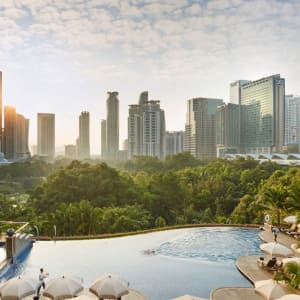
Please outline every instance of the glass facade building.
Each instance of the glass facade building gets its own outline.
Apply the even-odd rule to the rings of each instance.
[[[278,75],[274,75],[244,84],[241,88],[241,153],[264,153],[281,152],[284,141],[284,107],[285,85],[285,80]]]
[[[285,98],[285,145],[300,145],[300,96],[288,95],[286,95]]]
[[[226,154],[239,153],[240,143],[240,105],[231,103],[227,103],[217,107],[216,116],[216,133],[217,153],[217,157],[222,157]]]

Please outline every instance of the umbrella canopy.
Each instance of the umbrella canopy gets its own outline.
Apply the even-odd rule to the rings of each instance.
[[[62,299],[71,298],[73,297],[82,290],[83,290],[82,280],[78,277],[70,276],[60,276],[62,277],[58,277],[51,280],[47,283],[46,288],[43,294],[43,295],[48,297],[54,300],[58,300]]]
[[[283,265],[284,265],[290,262],[294,262],[300,264],[300,257],[293,257],[289,258],[286,258],[282,259],[282,261]]]
[[[109,274],[96,278],[91,285],[89,290],[93,293],[99,298],[101,298],[116,299],[125,295],[129,293],[128,284],[129,283],[124,280],[116,275],[111,275]]]
[[[171,299],[172,300],[208,300],[203,298],[202,298],[187,294],[188,295],[185,295]]]
[[[283,220],[285,223],[292,224],[297,223],[297,216],[288,216],[283,219]]]
[[[78,296],[77,296],[73,298],[67,298],[71,300],[71,299],[73,300],[77,299],[75,300],[98,300],[98,299],[95,295],[83,294]]]
[[[257,281],[254,283],[255,287],[255,292],[261,295],[267,299],[267,300],[271,300],[276,299],[286,294],[286,293],[282,286],[280,285],[275,281],[271,279],[267,279],[269,280],[263,280]]]
[[[285,295],[281,297],[276,299],[277,300],[300,300],[300,295],[294,294],[289,294]]]
[[[277,300],[300,300],[300,295],[292,294],[289,294],[285,295],[281,297],[276,299]]]
[[[11,279],[6,282],[2,285],[1,284],[0,291],[1,299],[4,300],[8,299],[11,300],[19,300],[29,295],[36,293],[37,288],[39,287],[40,283],[39,281],[33,278],[24,276],[24,277],[19,276]]]
[[[279,243],[275,242],[268,242],[270,243],[265,243],[260,245],[260,249],[264,252],[271,255],[272,256],[278,256],[285,257],[293,255],[293,251],[289,248]]]

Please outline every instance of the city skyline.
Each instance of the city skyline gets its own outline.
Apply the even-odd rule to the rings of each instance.
[[[30,145],[37,144],[37,113],[56,113],[56,145],[62,149],[67,144],[73,144],[78,134],[78,115],[83,111],[89,111],[91,120],[91,154],[100,154],[101,136],[101,120],[106,118],[106,92],[110,90],[119,91],[120,119],[120,146],[127,135],[128,105],[137,102],[140,92],[147,90],[151,93],[151,100],[160,100],[166,115],[166,129],[170,131],[175,130],[184,130],[187,99],[200,97],[220,98],[229,103],[229,84],[237,80],[254,80],[274,74],[279,74],[286,79],[286,94],[300,94],[299,74],[300,44],[297,30],[300,26],[300,1],[261,0],[247,1],[238,0],[206,1],[157,1],[153,0],[129,1],[43,1],[21,0],[16,3],[7,1],[0,6],[0,30],[2,38],[0,42],[0,69],[3,73],[3,106],[14,106],[19,113],[30,119]]]

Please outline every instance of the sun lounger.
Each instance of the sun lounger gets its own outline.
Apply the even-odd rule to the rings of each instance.
[[[297,224],[295,223],[293,223],[290,228],[280,228],[280,231],[285,233],[294,232],[297,228]]]
[[[267,261],[265,261],[264,257],[260,257],[257,262],[259,265],[259,266],[268,270],[277,270],[282,266],[282,262],[280,263],[279,264],[276,258],[277,257],[273,257]]]
[[[291,232],[287,232],[288,235],[293,236],[299,236],[300,234],[300,227],[298,226],[297,225],[297,230]]]

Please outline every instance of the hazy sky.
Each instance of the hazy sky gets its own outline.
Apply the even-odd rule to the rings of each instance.
[[[286,93],[300,94],[300,0],[111,0],[1,0],[0,5],[0,69],[3,73],[3,105],[15,105],[18,112],[30,118],[30,144],[36,144],[36,112],[50,112],[56,114],[56,147],[75,143],[78,133],[78,117],[83,109],[89,111],[91,116],[91,143],[92,153],[100,153],[100,120],[106,118],[106,91],[118,91],[120,103],[120,141],[127,137],[127,127],[128,105],[137,103],[140,91],[148,90],[151,99],[161,100],[161,107],[165,110],[167,130],[184,130],[187,99],[200,96],[222,98],[228,103],[229,83],[238,79],[254,80],[266,76],[279,73],[286,78]]]

